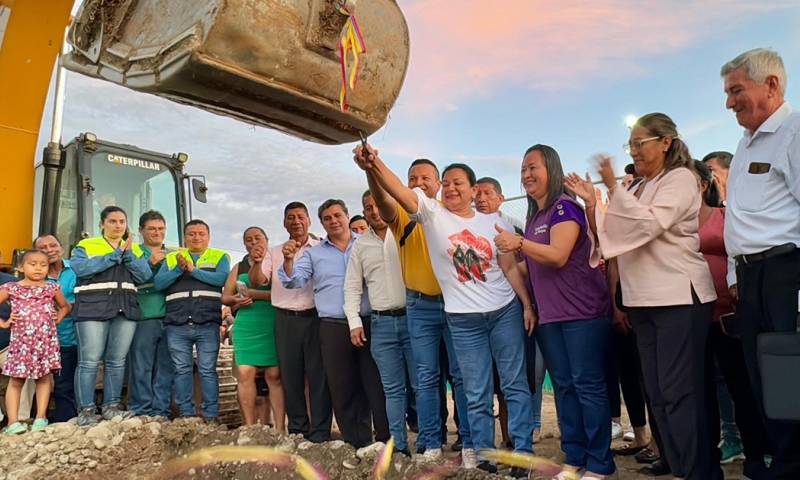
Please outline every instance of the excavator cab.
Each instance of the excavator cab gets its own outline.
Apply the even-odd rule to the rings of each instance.
[[[84,0],[66,36],[74,51],[62,58],[62,65],[71,70],[247,122],[276,129],[301,138],[324,144],[336,144],[358,141],[360,131],[368,135],[383,126],[402,86],[409,60],[409,33],[404,17],[395,0],[132,0],[122,1]],[[355,52],[344,48],[342,38],[355,31],[363,42],[364,52]],[[347,108],[343,108],[341,95],[343,84],[354,70],[353,87],[347,86]]]
[[[189,157],[184,153],[168,155],[145,150],[129,145],[123,145],[97,139],[93,133],[86,132],[66,144],[58,155],[47,157],[36,169],[35,179],[37,204],[33,207],[42,214],[38,215],[39,224],[33,227],[39,234],[54,232],[69,250],[83,238],[99,235],[100,212],[108,205],[117,205],[126,211],[131,232],[135,236],[139,215],[153,208],[163,214],[169,227],[165,241],[167,246],[182,246],[182,226],[190,216],[192,198],[204,202],[205,188],[203,180],[184,174],[184,167]]]

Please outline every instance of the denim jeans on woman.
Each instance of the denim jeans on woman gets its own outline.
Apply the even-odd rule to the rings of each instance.
[[[218,324],[209,322],[202,324],[170,325],[165,326],[167,342],[174,369],[175,399],[179,409],[179,414],[184,417],[196,415],[193,391],[193,345],[197,351],[197,363],[200,379],[202,398],[201,415],[207,419],[216,419],[219,415],[219,382],[216,366],[220,344],[220,331]]]
[[[440,389],[441,385],[440,358],[440,343],[443,337],[450,360],[449,365],[456,403],[460,412],[467,411],[467,400],[465,396],[461,369],[456,361],[450,332],[445,318],[443,299],[436,300],[413,291],[407,291],[407,307],[408,325],[413,355],[417,370],[418,381],[417,404],[419,434],[426,449],[434,449],[441,448],[443,443],[442,434]],[[470,426],[466,418],[462,415],[459,427],[463,448],[473,448]]]
[[[396,316],[380,315],[373,313],[371,319],[371,352],[379,371],[386,401],[386,411],[388,419],[390,433],[394,437],[397,449],[402,450],[408,450],[406,423],[406,415],[408,407],[408,397],[407,386],[409,382],[412,391],[417,391],[417,373],[412,354],[410,337],[408,331],[408,323],[406,315]],[[421,440],[418,436],[418,446],[422,446]]]
[[[561,431],[561,447],[566,456],[565,464],[584,468],[594,473],[606,475],[612,474],[616,469],[610,448],[611,436],[611,417],[605,375],[606,350],[611,328],[609,318],[594,319],[547,323],[538,327],[537,338],[555,390],[558,418]]]
[[[103,405],[119,404],[124,380],[126,357],[136,329],[137,323],[119,314],[112,319],[105,321],[81,321],[75,322],[75,326],[79,344],[78,355],[78,365],[75,378],[77,399],[80,408],[95,407],[95,390],[98,367],[102,361],[104,365],[103,396]]]
[[[497,366],[502,390],[508,406],[509,418],[509,434],[514,444],[514,451],[532,452],[532,437],[533,425],[532,398],[527,378],[524,341],[525,335],[521,306],[516,299],[500,309],[488,313],[446,314],[458,363],[464,378],[464,388],[467,399],[466,417],[469,422],[473,445],[477,451],[494,448],[494,434],[492,358]],[[465,417],[461,409],[462,422]]]

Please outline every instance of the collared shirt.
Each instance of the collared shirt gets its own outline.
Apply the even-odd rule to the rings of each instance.
[[[142,314],[142,320],[165,318],[166,312],[166,308],[165,293],[156,289],[152,278],[148,283],[137,285],[139,303]],[[149,262],[152,252],[150,248],[142,243],[143,258],[147,259],[154,276],[157,273],[164,262],[164,259],[154,265]]]
[[[58,283],[65,298],[71,304],[75,303],[74,289],[77,281],[77,277],[68,259],[62,259],[63,266],[58,278],[53,278],[48,275],[47,280],[54,283]],[[57,330],[59,342],[62,347],[77,346],[77,338],[74,325],[74,318],[71,316],[66,316],[57,326]]]
[[[406,294],[397,246],[391,231],[387,230],[385,239],[381,239],[371,228],[356,241],[351,250],[346,272],[344,288],[344,309],[351,330],[363,327],[360,312],[365,281],[368,289],[368,298],[372,309],[381,311],[405,308],[406,300]]]
[[[618,257],[623,302],[626,307],[649,307],[693,304],[693,289],[702,304],[717,299],[709,267],[699,250],[698,218],[701,200],[696,177],[689,169],[681,167],[662,174],[644,184],[639,199],[632,192],[620,187],[614,190],[606,211],[602,208],[596,209],[597,233],[604,258]]]
[[[329,318],[345,320],[343,287],[347,264],[353,245],[358,236],[352,235],[346,250],[342,251],[331,242],[327,237],[317,245],[307,250],[300,259],[294,263],[292,275],[287,275],[281,263],[281,267],[278,271],[278,277],[285,288],[300,288],[309,283],[313,285],[314,302],[320,318]]]
[[[790,242],[800,247],[800,112],[794,111],[789,103],[785,102],[754,132],[745,131],[731,163],[727,189],[727,208],[725,220],[724,239],[728,255],[732,258],[739,255],[758,253]],[[728,285],[736,284],[734,263],[729,260]]]
[[[313,287],[310,283],[300,288],[289,289],[283,286],[278,276],[278,270],[282,270],[283,262],[282,244],[270,249],[268,257],[262,261],[262,272],[268,279],[272,279],[271,286],[271,302],[274,307],[295,311],[302,311],[314,308],[314,292]],[[296,253],[294,258],[295,262],[304,255],[306,251],[320,243],[318,239],[314,238],[309,235],[306,242]]]
[[[526,227],[525,222],[516,217],[512,216],[501,211],[497,211],[498,214],[502,220],[513,226],[515,231],[519,234],[525,232]]]
[[[415,225],[411,232],[403,239],[406,229],[412,221],[411,217],[399,204],[396,209],[397,213],[395,220],[390,224],[390,228],[397,242],[405,286],[409,289],[417,291],[426,295],[435,296],[441,295],[442,292],[432,266],[424,231],[421,225]]]

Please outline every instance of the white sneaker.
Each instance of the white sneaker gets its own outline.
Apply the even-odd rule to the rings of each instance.
[[[635,440],[635,436],[634,432],[630,431],[628,431],[623,434],[623,440],[627,442],[632,442]]]
[[[620,423],[612,421],[611,426],[611,436],[612,440],[618,439],[622,437],[623,435],[623,431],[622,426]]]
[[[435,448],[433,449],[426,449],[425,453],[421,455],[415,457],[416,460],[422,462],[437,462],[441,460],[443,456],[441,448]]]
[[[474,449],[468,448],[464,448],[461,453],[461,464],[462,468],[469,469],[473,469],[477,468],[478,462],[476,453]]]

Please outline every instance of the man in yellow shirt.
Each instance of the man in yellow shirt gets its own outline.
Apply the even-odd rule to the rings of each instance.
[[[464,393],[461,373],[458,367],[444,313],[444,304],[440,287],[432,268],[423,228],[383,190],[367,172],[368,183],[382,217],[388,224],[397,242],[403,276],[407,290],[406,303],[409,331],[414,359],[417,365],[418,385],[416,404],[419,420],[419,435],[423,440],[417,443],[425,447],[424,460],[436,460],[442,457],[442,428],[440,386],[441,382],[440,345],[443,339],[446,346],[457,411],[467,412],[467,401]],[[441,187],[439,172],[435,164],[427,159],[416,159],[408,169],[408,188],[419,188],[430,198],[435,198]],[[469,425],[465,414],[460,415],[459,434],[463,445],[462,462],[465,467],[474,467],[477,463],[471,439]]]

